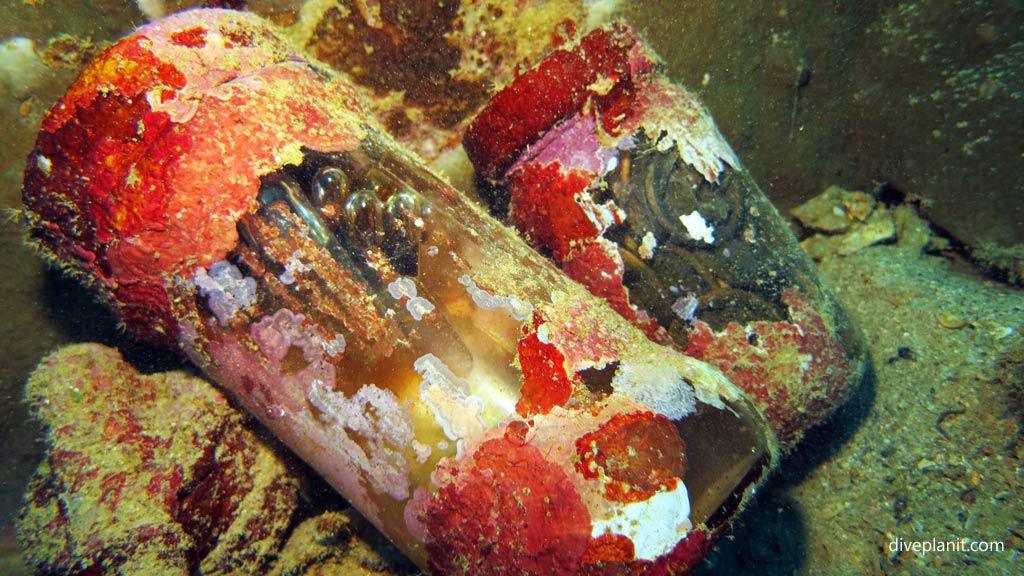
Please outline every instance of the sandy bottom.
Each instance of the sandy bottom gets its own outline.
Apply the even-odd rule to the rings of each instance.
[[[924,255],[912,247],[891,245],[868,248],[854,255],[822,262],[822,271],[860,321],[869,344],[873,367],[860,393],[834,419],[813,432],[760,493],[755,507],[746,511],[706,564],[706,573],[826,574],[968,573],[973,574],[1007,574],[1013,572],[1024,545],[1024,460],[1024,434],[1021,392],[1024,364],[1024,338],[1021,334],[1024,305],[1024,292],[984,280],[944,258]],[[965,539],[979,543],[1000,542],[1004,551],[946,551],[923,554],[899,549],[909,543]]]

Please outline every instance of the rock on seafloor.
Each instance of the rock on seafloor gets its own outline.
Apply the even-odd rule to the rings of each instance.
[[[56,574],[175,574],[258,573],[269,565],[281,546],[297,503],[298,483],[276,454],[243,425],[242,417],[210,383],[181,371],[147,375],[136,372],[115,350],[96,344],[78,344],[65,347],[47,356],[27,382],[26,398],[34,415],[46,427],[46,453],[30,485],[16,529],[27,561],[38,572]]]
[[[890,210],[876,200],[873,196],[862,191],[847,191],[833,184],[819,195],[792,210],[791,214],[810,234],[801,241],[801,246],[816,260],[835,255],[846,256],[871,245],[895,240],[897,229],[896,221]]]
[[[409,576],[422,574],[389,543],[352,509],[342,511],[330,510],[302,520],[293,529],[277,560],[268,572],[268,576]]]

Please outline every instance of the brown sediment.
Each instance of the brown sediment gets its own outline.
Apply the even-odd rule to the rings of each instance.
[[[424,2],[412,3],[386,0],[379,3],[379,10],[372,17],[363,13],[351,3],[327,11],[317,27],[311,43],[313,51],[318,58],[349,74],[356,83],[371,88],[379,97],[402,91],[406,103],[421,109],[428,119],[442,128],[452,128],[483,104],[489,94],[487,78],[453,78],[451,72],[459,68],[462,51],[447,38],[459,25],[459,2]],[[415,120],[399,109],[383,120],[388,129],[397,136],[407,133]]]
[[[293,531],[268,575],[273,576],[294,576],[332,574],[358,574],[364,576],[391,576],[420,574],[421,572],[399,553],[397,549],[352,509],[337,511],[327,511],[302,521]]]

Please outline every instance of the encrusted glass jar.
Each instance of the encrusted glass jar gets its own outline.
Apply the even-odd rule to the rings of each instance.
[[[514,232],[432,174],[377,127],[343,79],[302,59],[254,15],[206,9],[182,13],[143,27],[95,60],[48,116],[27,165],[23,211],[38,247],[49,259],[96,289],[131,331],[156,342],[177,345],[191,360],[319,473],[419,565],[437,573],[485,574],[511,571],[557,574],[683,569],[693,564],[773,465],[775,440],[754,404],[716,368],[656,342],[537,253]]]

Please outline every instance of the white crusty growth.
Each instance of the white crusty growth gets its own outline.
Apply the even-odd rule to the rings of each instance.
[[[502,308],[508,311],[512,318],[518,321],[526,321],[532,317],[533,309],[532,305],[513,296],[501,296],[492,294],[478,287],[474,280],[469,276],[465,274],[458,278],[458,282],[464,286],[478,307],[488,310],[494,310]]]
[[[202,266],[195,269],[193,280],[201,296],[207,297],[207,306],[215,315],[222,326],[226,325],[237,311],[251,306],[256,303],[256,281],[250,277],[244,277],[237,267],[225,260],[220,260],[210,267],[209,274]]]
[[[414,361],[413,369],[423,377],[419,388],[420,398],[432,411],[436,422],[443,430],[447,438],[457,442],[457,459],[462,457],[463,440],[475,438],[482,434],[487,427],[483,419],[484,401],[471,393],[470,385],[466,380],[455,375],[444,362],[433,354],[426,354]]]

